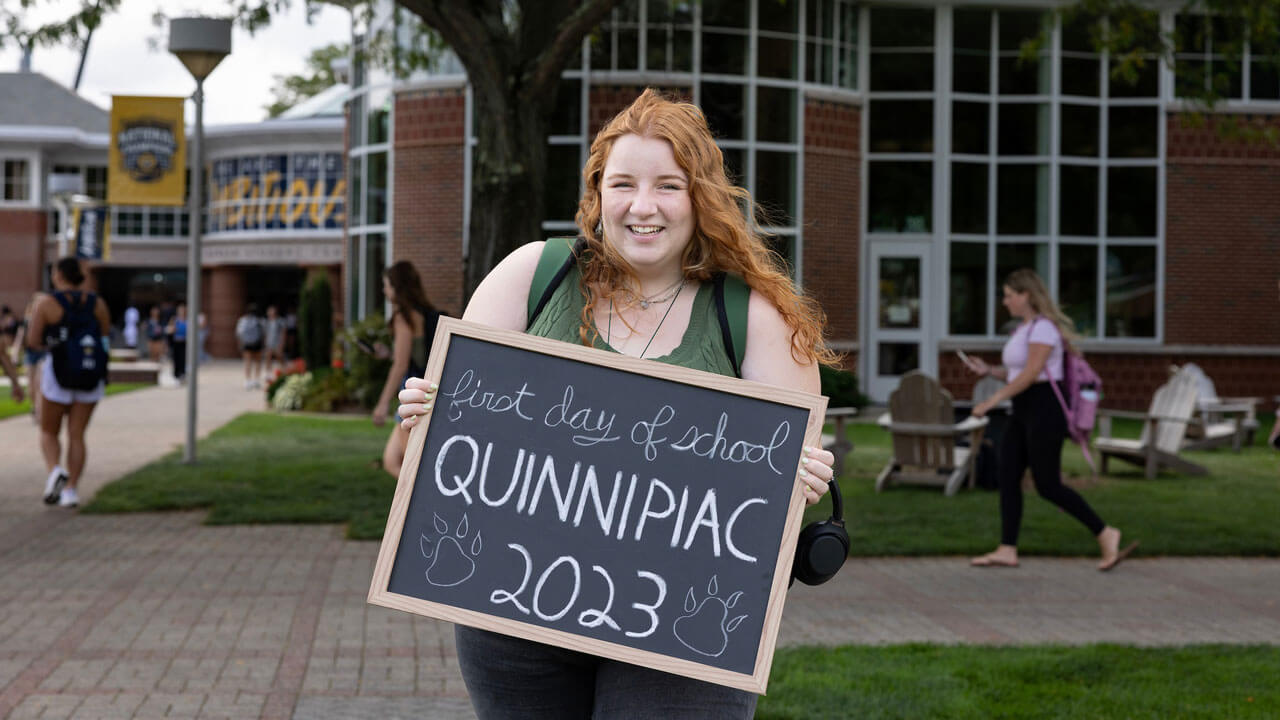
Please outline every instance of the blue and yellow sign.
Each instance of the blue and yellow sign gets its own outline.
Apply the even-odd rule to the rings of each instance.
[[[110,250],[109,215],[105,207],[87,208],[76,207],[73,211],[72,217],[73,237],[76,257],[92,260],[110,260]]]
[[[183,113],[184,97],[154,97],[114,96],[111,114],[107,202],[116,205],[178,206],[185,204],[185,133]]]
[[[303,229],[342,229],[345,219],[346,181],[344,177],[344,165],[341,153],[298,152],[291,154],[256,155],[215,160],[211,165],[209,232],[277,231]]]

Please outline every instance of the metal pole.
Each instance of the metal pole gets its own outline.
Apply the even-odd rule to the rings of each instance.
[[[196,78],[196,88],[194,96],[195,114],[195,124],[193,162],[190,167],[191,189],[188,207],[191,237],[188,270],[188,302],[186,343],[187,366],[187,410],[184,460],[185,464],[196,464],[197,381],[199,353],[199,332],[198,321],[201,310],[202,212],[203,152],[203,78]]]

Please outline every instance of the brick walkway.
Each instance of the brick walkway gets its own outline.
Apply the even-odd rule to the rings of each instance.
[[[38,500],[43,476],[31,421],[23,416],[0,423],[0,718],[262,718],[306,720],[473,717],[457,669],[450,626],[365,603],[377,545],[345,541],[335,526],[205,527],[199,513],[91,516],[44,507]],[[780,638],[783,645],[916,642],[1008,644],[1108,642],[1157,645],[1209,642],[1280,644],[1280,561],[1265,559],[1135,559],[1109,575],[1094,571],[1094,560],[1026,558],[1020,570],[973,570],[960,558],[854,560],[833,582],[820,588],[796,587],[789,597]],[[157,388],[106,398],[95,414],[89,437],[90,465],[83,487],[86,497],[110,480],[182,443],[185,392]],[[261,395],[240,390],[237,365],[216,362],[202,371],[202,434],[246,410],[262,408]]]

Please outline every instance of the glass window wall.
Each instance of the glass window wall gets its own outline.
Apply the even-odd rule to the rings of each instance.
[[[946,106],[950,112],[949,152],[930,157],[936,161],[948,156],[948,227],[936,229],[950,237],[949,332],[957,335],[1000,336],[1010,319],[999,301],[1001,280],[1015,268],[1028,267],[1037,270],[1086,338],[1155,338],[1155,295],[1140,301],[1100,305],[1101,289],[1121,283],[1100,259],[1120,253],[1110,264],[1131,267],[1131,255],[1151,261],[1152,274],[1142,282],[1154,285],[1159,232],[1160,140],[1163,130],[1159,98],[1153,88],[1154,70],[1139,68],[1134,78],[1111,73],[1112,59],[1095,49],[1085,22],[1054,27],[1054,15],[1040,11],[966,8],[952,10],[953,71]],[[1157,32],[1159,15],[1149,12],[1137,32]],[[1048,30],[1034,59],[1025,57],[1024,47]],[[876,99],[872,96],[869,150],[875,152]],[[868,157],[869,196],[875,195],[875,155]],[[877,218],[872,214],[869,229],[875,231]],[[869,198],[869,213],[877,207]]]

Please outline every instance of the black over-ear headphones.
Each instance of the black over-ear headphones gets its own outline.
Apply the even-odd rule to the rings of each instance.
[[[828,520],[811,523],[802,530],[798,538],[792,570],[792,585],[796,579],[807,585],[819,585],[829,580],[839,571],[848,555],[850,540],[844,525],[842,498],[837,480],[833,478],[829,484],[833,508],[832,515]]]

